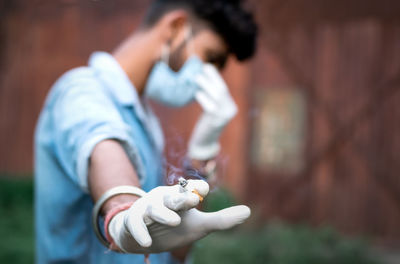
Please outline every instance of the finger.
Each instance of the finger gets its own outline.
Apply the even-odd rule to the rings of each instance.
[[[193,190],[196,190],[200,196],[201,195],[203,198],[208,194],[209,190],[209,185],[206,181],[202,180],[188,180],[188,185],[187,183],[186,189],[191,192],[193,192]]]
[[[188,210],[188,209],[196,207],[199,203],[200,202],[199,197],[199,196],[194,193],[187,191],[183,192],[181,192],[171,193],[164,196],[164,205],[168,208],[174,211]]]
[[[181,220],[180,216],[175,212],[163,206],[159,206],[155,207],[149,207],[148,210],[148,216],[155,221],[169,226],[176,226],[180,224]]]
[[[223,230],[231,228],[235,226],[243,223],[251,214],[250,208],[244,205],[238,205],[240,206],[235,206],[224,209],[216,212],[208,213],[202,213],[203,215],[202,219],[203,223],[209,231]]]
[[[147,227],[144,222],[143,220],[143,216],[141,215],[136,215],[138,216],[133,216],[128,218],[128,221],[125,223],[133,237],[141,247],[150,247],[152,243],[152,240],[149,234]]]
[[[209,186],[207,182],[202,180],[187,180],[187,185],[183,188],[179,185],[172,186],[167,188],[169,189],[168,193],[164,195],[164,205],[168,208],[175,211],[186,210],[196,207],[200,203],[200,198],[204,198],[208,194]]]

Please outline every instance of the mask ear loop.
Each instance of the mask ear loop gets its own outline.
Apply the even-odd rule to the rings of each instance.
[[[170,49],[170,48],[169,44],[165,44],[162,48],[161,55],[161,60],[167,65],[169,65]]]
[[[186,28],[185,37],[185,41],[187,46],[187,50],[189,55],[189,57],[194,54],[195,54],[194,47],[194,43],[189,41],[192,39],[193,39],[193,35],[192,26],[189,24]]]

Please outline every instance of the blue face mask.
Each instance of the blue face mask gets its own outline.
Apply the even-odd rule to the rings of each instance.
[[[192,55],[184,64],[178,72],[173,71],[163,60],[156,63],[151,72],[145,89],[146,96],[168,106],[175,107],[182,107],[193,101],[195,94],[198,89],[198,87],[195,82],[195,76],[202,71],[203,62],[196,56]]]

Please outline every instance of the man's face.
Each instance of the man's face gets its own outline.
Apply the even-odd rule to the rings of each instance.
[[[219,69],[223,69],[224,66],[229,54],[228,51],[228,47],[222,37],[214,31],[208,27],[204,27],[189,35],[189,38],[185,37],[187,32],[181,32],[176,39],[171,42],[170,67],[177,72],[191,55],[196,55],[204,62],[214,64]]]

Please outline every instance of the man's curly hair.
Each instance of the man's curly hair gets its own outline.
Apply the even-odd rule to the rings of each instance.
[[[254,54],[256,46],[257,30],[257,26],[254,21],[252,14],[244,9],[241,0],[154,0],[145,18],[144,24],[151,27],[167,12],[177,8],[183,8],[187,9],[198,18],[210,24],[213,29],[224,39],[228,46],[230,52],[236,56],[239,61],[245,60]]]

